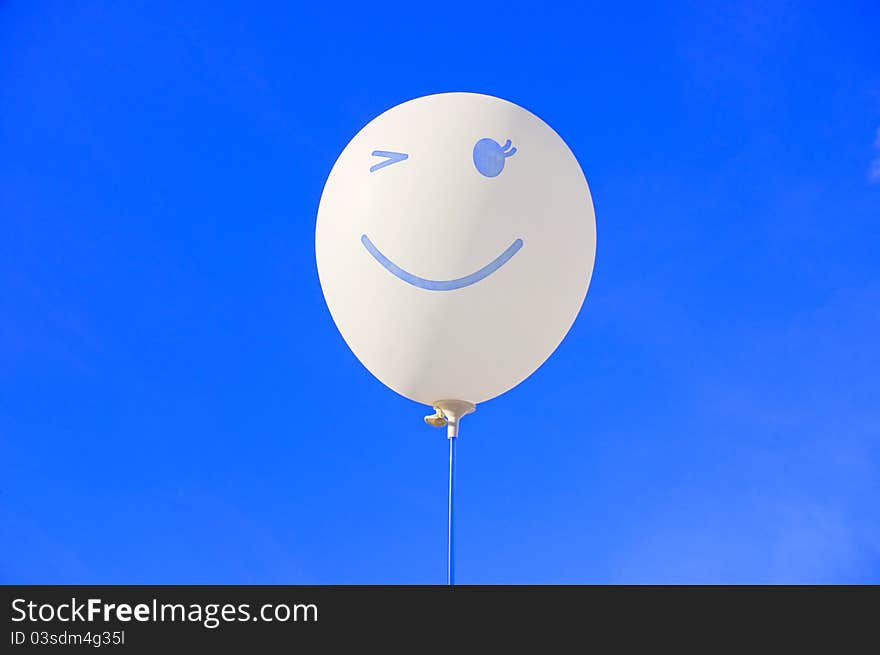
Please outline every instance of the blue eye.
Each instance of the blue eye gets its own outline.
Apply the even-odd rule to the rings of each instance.
[[[375,150],[370,154],[375,157],[383,157],[387,159],[370,167],[369,171],[372,172],[393,164],[406,160],[409,156],[408,154],[390,151]]]
[[[473,151],[473,159],[475,167],[483,176],[490,177],[497,177],[503,170],[506,158],[514,155],[517,151],[516,147],[511,147],[511,142],[508,138],[503,147],[491,138],[482,138],[476,142]]]

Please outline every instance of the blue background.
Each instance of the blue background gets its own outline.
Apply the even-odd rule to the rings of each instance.
[[[459,449],[458,578],[463,583],[668,582],[880,582],[880,162],[880,9],[875,2],[833,3],[808,11],[783,2],[542,5],[508,3],[322,3],[36,2],[0,2],[0,582],[14,583],[443,583],[445,572],[446,440],[421,422],[425,409],[387,390],[363,369],[339,337],[321,297],[312,248],[316,210],[326,175],[344,145],[371,118],[401,101],[434,92],[466,89],[505,97],[539,114],[565,138],[581,162],[594,193],[599,239],[595,274],[583,311],[557,353],[529,380],[467,419]]]

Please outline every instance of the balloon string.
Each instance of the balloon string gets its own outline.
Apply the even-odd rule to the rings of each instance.
[[[447,583],[450,587],[454,585],[454,484],[456,437],[448,437],[449,445],[449,477],[448,500],[448,537],[447,560]]]

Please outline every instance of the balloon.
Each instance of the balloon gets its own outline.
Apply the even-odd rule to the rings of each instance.
[[[449,398],[476,404],[504,393],[532,374],[560,344],[581,309],[592,275],[596,243],[594,209],[586,179],[571,150],[548,125],[527,110],[500,98],[470,93],[446,93],[413,99],[384,112],[361,130],[345,148],[329,174],[319,205],[316,232],[316,257],[321,286],[332,317],[348,346],[374,376],[402,396],[430,405]]]

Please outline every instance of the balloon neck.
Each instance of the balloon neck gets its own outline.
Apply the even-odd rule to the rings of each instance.
[[[432,416],[424,417],[427,423],[435,427],[441,427],[445,424],[447,428],[447,437],[450,439],[458,437],[459,422],[462,417],[475,411],[476,407],[473,403],[459,400],[441,400],[433,403],[436,413]]]

